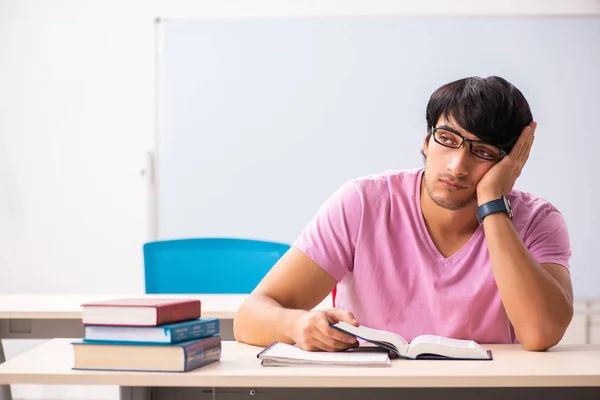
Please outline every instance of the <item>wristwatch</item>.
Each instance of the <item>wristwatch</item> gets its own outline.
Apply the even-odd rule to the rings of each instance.
[[[508,215],[509,219],[512,219],[513,215],[511,206],[510,202],[506,196],[503,196],[502,198],[485,203],[478,207],[476,215],[479,222],[481,224],[486,216],[493,213],[500,212],[504,212]]]

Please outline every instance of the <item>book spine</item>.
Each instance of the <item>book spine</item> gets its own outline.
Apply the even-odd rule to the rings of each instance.
[[[201,321],[196,324],[179,328],[171,328],[170,331],[171,343],[175,343],[217,335],[220,333],[220,325],[218,319]]]
[[[188,371],[211,363],[220,360],[221,356],[221,339],[218,335],[195,343],[185,347],[184,349],[185,358],[184,371]]]
[[[222,351],[220,345],[202,351],[196,354],[194,358],[186,359],[184,372],[192,370],[209,364],[220,360]]]
[[[162,325],[171,323],[200,318],[201,312],[201,304],[199,300],[196,301],[176,304],[166,305],[156,307],[156,325]]]

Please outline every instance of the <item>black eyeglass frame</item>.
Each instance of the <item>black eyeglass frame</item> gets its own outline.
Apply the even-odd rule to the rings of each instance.
[[[463,136],[455,130],[449,127],[445,126],[440,126],[432,129],[432,135],[435,142],[443,146],[448,148],[457,149],[461,148],[465,140],[469,145],[469,149],[470,153],[477,157],[486,161],[498,161],[502,159],[508,153],[500,148],[499,153],[497,158],[485,158],[473,152],[473,143],[479,144],[483,144],[491,146],[494,146],[490,144],[479,140],[475,140],[469,139]],[[442,143],[438,141],[435,134],[439,130],[444,130],[452,133],[458,136],[462,139],[458,146],[450,146],[447,144]]]

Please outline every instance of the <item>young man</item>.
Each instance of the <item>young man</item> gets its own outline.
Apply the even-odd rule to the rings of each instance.
[[[285,254],[242,305],[234,321],[234,334],[238,341],[265,346],[275,341],[294,343],[306,350],[336,351],[358,346],[356,339],[330,327],[329,323],[341,321],[397,332],[410,341],[419,334],[434,334],[486,343],[520,343],[528,350],[546,350],[559,342],[573,316],[573,296],[569,272],[570,244],[566,224],[560,212],[545,200],[512,188],[528,158],[536,128],[528,103],[517,87],[498,77],[474,77],[453,82],[441,87],[432,94],[426,109],[427,133],[423,145],[425,169],[387,173],[360,178],[347,183],[326,202],[290,250]],[[309,311],[323,300],[337,286],[336,309]]]

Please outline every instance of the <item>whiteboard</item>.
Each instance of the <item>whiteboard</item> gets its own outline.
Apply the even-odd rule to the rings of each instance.
[[[572,242],[571,272],[577,299],[600,298],[600,269],[592,249],[598,236],[600,221],[594,200],[599,198],[600,123],[595,120],[600,108],[600,18],[414,18],[403,16],[328,17],[182,20],[157,20],[157,129],[155,155],[155,218],[157,239],[200,237],[240,237],[293,243],[327,197],[349,179],[363,175],[424,166],[420,150],[426,130],[425,109],[430,93],[443,84],[463,77],[500,75],[523,91],[539,124],[532,153],[516,187],[548,199],[565,215]]]

